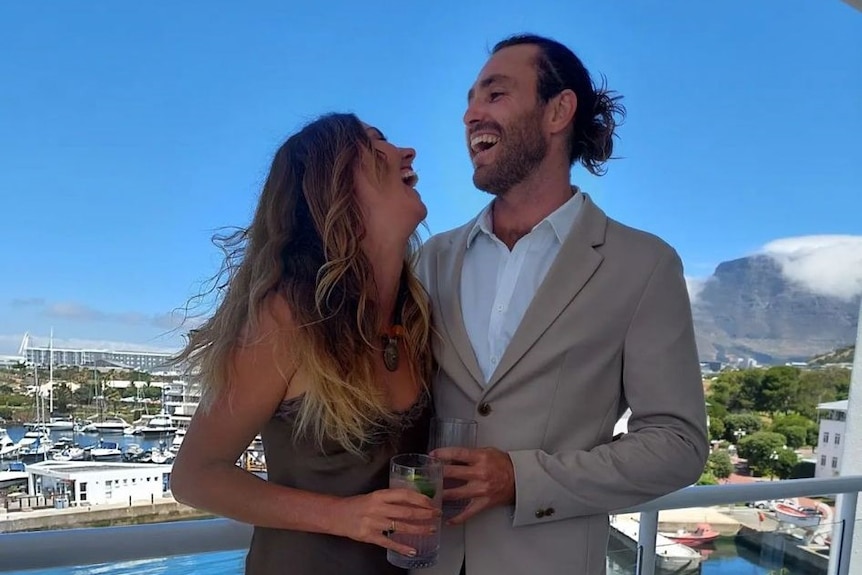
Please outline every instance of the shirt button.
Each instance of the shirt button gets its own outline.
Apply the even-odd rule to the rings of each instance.
[[[486,403],[487,402],[483,402],[481,403],[480,403],[477,410],[479,414],[483,416],[487,416],[490,414],[492,410],[490,404]]]
[[[496,356],[492,356],[490,359],[491,364],[496,365],[497,363],[497,358]]]
[[[503,312],[504,308],[502,305],[498,305],[496,309],[499,312]]]

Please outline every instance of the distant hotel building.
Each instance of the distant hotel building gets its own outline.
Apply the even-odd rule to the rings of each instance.
[[[101,367],[115,367],[121,369],[132,369],[140,371],[153,371],[163,367],[170,361],[172,354],[160,352],[136,351],[125,351],[69,348],[37,346],[31,345],[30,334],[25,334],[19,349],[19,355],[29,364],[47,368],[50,362],[52,353],[54,366]]]
[[[849,400],[838,401],[818,404],[817,408],[820,413],[819,436],[816,452],[817,456],[817,463],[815,471],[815,478],[838,476],[841,466],[841,460],[843,453],[842,437],[844,437]]]

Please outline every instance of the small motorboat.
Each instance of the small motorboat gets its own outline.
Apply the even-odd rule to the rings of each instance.
[[[706,523],[700,523],[694,531],[685,530],[681,529],[673,533],[661,533],[663,536],[676,542],[690,547],[705,544],[713,541],[719,537],[720,533],[712,528],[710,524]]]
[[[818,509],[802,507],[789,502],[780,502],[775,504],[774,509],[777,520],[792,524],[799,527],[813,527],[820,524],[822,517]]]

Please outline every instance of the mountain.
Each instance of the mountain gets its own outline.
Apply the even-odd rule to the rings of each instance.
[[[855,346],[847,346],[815,357],[809,360],[809,365],[814,366],[821,366],[833,364],[853,363],[855,356]]]
[[[848,300],[814,293],[800,284],[786,279],[780,265],[769,255],[756,255],[721,263],[695,294],[692,305],[699,352],[702,360],[732,361],[742,358],[752,358],[761,363],[782,363],[788,361],[806,361],[812,357],[854,343],[860,304],[860,296]]]

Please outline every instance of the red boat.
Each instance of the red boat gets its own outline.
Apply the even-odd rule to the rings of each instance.
[[[661,535],[678,543],[688,546],[696,546],[711,542],[720,536],[719,532],[712,529],[711,525],[707,523],[700,523],[694,531],[680,530],[674,533],[661,533]]]

